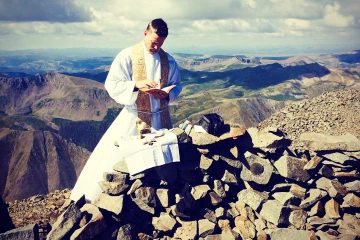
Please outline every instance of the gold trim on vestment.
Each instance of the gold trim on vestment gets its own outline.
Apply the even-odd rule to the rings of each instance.
[[[141,81],[147,79],[146,67],[144,53],[144,49],[143,42],[141,42],[132,47],[132,63],[133,77],[133,81]],[[151,121],[152,112],[151,110],[150,95],[140,90],[136,101],[138,112],[138,118],[139,118],[150,126],[152,126]],[[168,79],[169,73],[169,65],[168,58],[166,52],[160,49],[159,54],[160,55],[161,71],[160,87],[163,88],[167,86]],[[168,110],[168,104],[167,100],[163,99],[160,102],[160,108],[161,128],[172,128],[172,125],[169,111]]]

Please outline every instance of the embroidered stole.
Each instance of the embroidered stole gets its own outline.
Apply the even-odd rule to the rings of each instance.
[[[133,81],[141,81],[147,79],[146,67],[144,53],[143,43],[141,42],[132,47],[132,61]],[[151,120],[152,115],[150,99],[150,95],[140,90],[136,101],[138,113],[138,118],[139,118],[146,123],[151,127],[152,125]],[[160,88],[163,88],[167,86],[168,77],[169,73],[169,65],[168,58],[166,52],[160,49],[159,53],[160,57],[161,71]],[[172,125],[167,101],[164,99],[160,99],[160,113],[155,114],[160,114],[161,122],[161,128],[172,128]]]

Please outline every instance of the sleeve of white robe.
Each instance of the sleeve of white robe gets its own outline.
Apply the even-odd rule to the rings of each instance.
[[[105,87],[111,97],[117,102],[121,104],[128,105],[133,105],[137,98],[138,91],[133,91],[135,86],[135,82],[131,80],[132,73],[131,56],[132,48],[126,48],[119,53],[115,58],[112,64],[109,72],[105,82]]]
[[[168,54],[169,64],[169,73],[170,73],[167,86],[173,85],[177,85],[169,92],[169,103],[170,103],[175,100],[182,90],[181,81],[180,71],[178,66],[175,60],[172,56]]]

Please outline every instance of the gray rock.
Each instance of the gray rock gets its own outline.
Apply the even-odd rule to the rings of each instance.
[[[354,180],[356,181],[349,182],[343,185],[346,187],[346,188],[348,192],[355,192],[359,193],[360,191],[360,180]]]
[[[93,204],[98,207],[114,213],[116,215],[118,215],[122,212],[123,208],[124,195],[116,196],[111,196],[107,194],[102,193],[98,198],[94,200]]]
[[[275,162],[275,166],[281,176],[292,179],[298,181],[307,182],[310,178],[310,177],[307,171],[303,169],[307,162],[305,159],[302,159],[289,156],[282,156],[280,159]]]
[[[328,160],[324,160],[323,159],[322,164],[327,165],[331,167],[335,167],[339,168],[346,169],[352,168],[353,167],[349,165],[345,165],[341,164]]]
[[[321,201],[316,202],[315,204],[308,213],[308,216],[321,215],[322,215],[326,212],[325,211],[323,204],[322,205]]]
[[[217,221],[215,220],[217,220],[215,212],[207,208],[205,208],[203,213],[203,217],[206,219],[207,219],[212,222],[216,223]]]
[[[214,191],[218,196],[222,198],[226,197],[226,193],[222,183],[220,180],[215,179],[214,182]]]
[[[341,217],[339,213],[339,203],[333,199],[329,199],[325,204],[325,208],[326,216],[333,219],[337,219]]]
[[[242,165],[242,162],[241,164],[240,160],[235,159],[231,159],[223,156],[220,156],[220,159],[225,162],[230,166],[238,169],[241,169]]]
[[[334,172],[332,168],[326,165],[324,165],[319,169],[318,173],[323,176],[329,178],[333,177],[334,176]]]
[[[255,222],[256,230],[259,232],[262,230],[266,228],[266,224],[265,224],[264,220],[260,219],[256,219]]]
[[[354,234],[360,236],[360,219],[359,219],[355,217],[357,216],[346,213],[345,213],[343,217],[343,220],[339,220],[340,224],[338,231],[339,232],[343,234]]]
[[[177,220],[181,225],[181,227],[178,227],[174,235],[174,238],[179,239],[190,240],[197,239],[198,233],[197,221],[183,221],[178,218]]]
[[[61,239],[67,236],[71,232],[74,227],[80,220],[82,216],[81,208],[85,203],[85,198],[83,195],[79,200],[75,202],[70,204],[68,208],[64,211],[64,213],[60,215],[55,223],[53,224],[52,229],[47,236],[47,240],[56,239]]]
[[[223,207],[220,207],[216,209],[215,212],[217,218],[221,218],[221,217],[225,216],[225,211]]]
[[[303,230],[287,229],[277,229],[271,233],[271,240],[287,240],[291,239],[302,240],[315,240],[316,238],[315,233],[310,231]]]
[[[99,184],[104,193],[111,195],[119,195],[125,191],[129,186],[129,185],[122,182],[114,182],[100,181]]]
[[[307,216],[307,212],[303,211],[305,210],[297,209],[299,210],[293,210],[290,214],[289,218],[289,222],[293,225],[298,229],[304,229],[305,227]]]
[[[145,178],[145,175],[146,169],[145,172],[141,172],[133,175],[130,175],[130,181],[133,181],[139,179]],[[152,170],[151,172],[153,172]]]
[[[115,182],[126,183],[128,176],[128,174],[120,173],[121,172],[117,173],[111,173],[105,172],[103,175],[104,181],[111,182]]]
[[[195,200],[198,200],[203,198],[208,194],[206,193],[212,189],[207,185],[203,184],[204,185],[200,185],[193,187],[192,186],[191,193],[191,194]]]
[[[310,189],[309,192],[309,196],[300,203],[300,207],[304,209],[305,208],[307,208],[311,206],[319,200],[326,196],[327,196],[327,192],[319,189]]]
[[[300,185],[294,184],[293,184],[290,189],[290,193],[291,193],[295,196],[301,199],[304,199],[305,198],[306,190],[305,188],[298,186]]]
[[[129,195],[133,193],[140,187],[144,184],[143,183],[141,179],[136,179],[133,183],[128,192],[127,191],[127,195]]]
[[[213,235],[209,235],[205,237],[207,238],[199,238],[199,240],[223,240],[223,236],[220,234],[215,234]]]
[[[278,129],[269,127],[264,129],[260,131],[257,128],[253,127],[248,129],[247,130],[247,131],[251,137],[254,149],[255,148],[281,148],[285,147],[289,145],[289,141],[282,136],[283,135]]]
[[[226,211],[226,214],[227,218],[231,219],[237,217],[239,214],[240,216],[240,211],[238,209],[240,208],[236,203],[230,202],[229,205],[231,208]],[[245,205],[244,202],[240,201],[240,202],[244,205],[240,207],[244,208]]]
[[[342,204],[341,203],[341,208],[350,208],[348,207],[360,208],[360,197],[357,196],[353,193],[349,193],[342,199],[344,200]]]
[[[299,205],[300,201],[300,199],[292,194],[291,192],[276,192],[272,194],[273,198],[280,202],[283,206],[294,205]]]
[[[39,232],[38,225],[36,224],[31,224],[24,227],[16,228],[0,234],[0,240],[20,240],[24,239],[29,240],[39,240]],[[49,238],[52,239],[56,239],[54,238]]]
[[[167,189],[160,189],[160,188],[156,190],[156,195],[161,205],[165,208],[170,206],[169,201],[169,190]]]
[[[174,227],[176,223],[176,221],[171,215],[167,213],[161,212],[159,217],[153,217],[152,220],[152,225],[153,225],[155,229],[166,232],[167,231],[171,231]]]
[[[200,165],[199,167],[204,170],[208,170],[211,166],[214,160],[205,156],[206,155],[201,155],[200,161]]]
[[[148,205],[150,205],[154,207],[156,206],[156,201],[155,197],[156,191],[154,188],[150,187],[139,187],[135,192],[135,197],[140,200],[141,200]]]
[[[115,171],[129,174],[129,171],[125,160],[123,159],[114,165],[113,166],[113,170],[115,170]]]
[[[262,208],[260,212],[260,215],[266,220],[276,225],[282,224],[287,222],[289,215],[288,216],[289,210],[290,209],[284,208],[282,204],[276,200],[267,200],[262,206]]]
[[[314,156],[304,167],[303,169],[306,170],[310,170],[315,169],[318,165],[323,159],[322,158],[318,156]]]
[[[155,199],[156,192],[154,188],[150,187],[139,187],[135,192],[135,198],[132,199],[135,204],[141,209],[144,211],[154,214],[155,213],[156,201],[156,197]]]
[[[322,189],[327,191],[330,197],[339,199],[345,196],[347,192],[347,191],[346,187],[339,182],[335,180],[330,180],[324,177],[322,177],[316,181],[316,186],[318,189]]]
[[[239,184],[238,179],[235,174],[232,173],[227,170],[225,170],[225,172],[221,180],[226,183],[234,185],[238,185]]]
[[[255,225],[245,217],[243,216],[239,216],[235,218],[235,224],[236,228],[240,233],[243,239],[254,239],[256,235],[256,232]]]
[[[280,184],[276,184],[272,189],[271,192],[280,191],[286,191],[290,190],[290,189],[293,184],[285,183],[278,183]]]
[[[212,234],[214,232],[216,224],[212,222],[207,219],[201,219],[199,220],[198,221],[198,226],[199,236],[204,238],[205,237]]]
[[[210,199],[212,206],[217,206],[222,200],[217,193],[211,191],[209,194],[210,198]]]
[[[133,240],[138,239],[135,233],[134,227],[130,224],[125,224],[119,228],[117,236],[117,240]]]
[[[82,212],[86,212],[90,214],[91,218],[89,222],[84,226],[74,231],[70,238],[72,240],[83,240],[92,239],[96,237],[99,234],[107,228],[106,223],[104,218],[102,214],[99,210],[98,208],[91,204],[85,204],[81,209]]]
[[[239,200],[243,201],[255,211],[259,208],[260,204],[264,202],[268,199],[268,193],[264,192],[259,192],[254,190],[246,189],[241,191],[240,191],[237,196]]]
[[[329,224],[333,224],[337,221],[334,219],[332,219],[327,217],[321,218],[317,216],[312,216],[314,217],[309,217],[307,220],[307,222],[311,225],[316,225]]]
[[[316,236],[321,240],[331,240],[336,238],[336,237],[320,230],[319,229],[316,233]]]
[[[246,152],[244,155],[250,169],[244,166],[242,169],[240,176],[244,181],[252,181],[262,185],[268,184],[269,181],[271,177],[273,171],[273,167],[269,160],[261,158],[256,155],[249,153],[251,152]]]
[[[210,145],[215,143],[219,141],[220,139],[217,137],[213,135],[206,133],[198,133],[194,131],[191,131],[190,134],[191,139],[192,137],[192,142],[194,145],[203,146]]]
[[[335,152],[333,153],[332,153],[321,155],[325,158],[340,164],[345,165],[346,165],[350,162],[354,162],[355,161],[348,156],[339,152]]]
[[[341,234],[337,236],[336,239],[339,240],[359,240],[359,235],[353,234]]]
[[[303,144],[305,149],[308,149],[314,151],[324,151],[328,150],[341,151],[360,151],[360,141],[353,135],[349,133],[341,136],[333,136],[317,133],[302,133],[300,136],[300,140]]]
[[[236,240],[237,240],[241,239],[240,235],[236,232],[230,229],[226,229],[221,232],[221,239]]]

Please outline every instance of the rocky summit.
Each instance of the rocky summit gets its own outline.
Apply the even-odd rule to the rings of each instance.
[[[269,120],[258,128],[250,128],[246,130],[237,126],[228,126],[227,132],[220,136],[211,136],[206,133],[185,132],[178,128],[173,131],[178,136],[181,162],[173,163],[150,169],[133,176],[128,174],[125,163],[116,164],[112,173],[104,173],[104,179],[100,183],[103,191],[93,203],[88,203],[82,198],[75,202],[64,200],[63,205],[54,211],[58,216],[49,225],[46,234],[46,239],[291,239],[358,239],[360,235],[360,141],[356,131],[346,131],[358,127],[346,128],[333,120],[327,132],[315,130],[309,127],[287,132],[283,128],[292,122],[289,118],[281,130],[275,123],[272,127]],[[333,93],[326,93],[318,98],[324,101],[335,95],[339,102],[347,102],[346,108],[356,112],[359,107],[360,92],[352,90]],[[0,234],[0,239],[15,239],[16,234],[28,234],[33,239],[37,239],[39,230],[29,220],[25,228],[19,228]],[[9,213],[13,220],[20,219],[28,205],[21,207],[19,202],[9,203]],[[285,110],[298,106],[295,116],[301,110],[305,123],[314,112],[302,110],[302,102],[286,106]],[[317,105],[330,107],[320,112],[339,111],[345,106],[320,103]],[[329,119],[320,116],[316,121],[319,127]],[[14,215],[14,208],[18,209],[18,215]],[[344,115],[339,114],[338,120],[342,120]],[[273,115],[270,119],[276,119]]]
[[[305,132],[310,132],[326,134],[335,136],[342,135],[349,133],[353,134],[355,137],[360,138],[360,94],[358,89],[350,89],[336,92],[326,92],[314,98],[288,104],[281,110],[259,124],[259,128],[264,128],[269,126],[273,126],[278,128],[282,131],[286,133],[289,139],[293,140],[291,148],[296,149],[305,149],[303,144],[300,140],[300,135]]]

